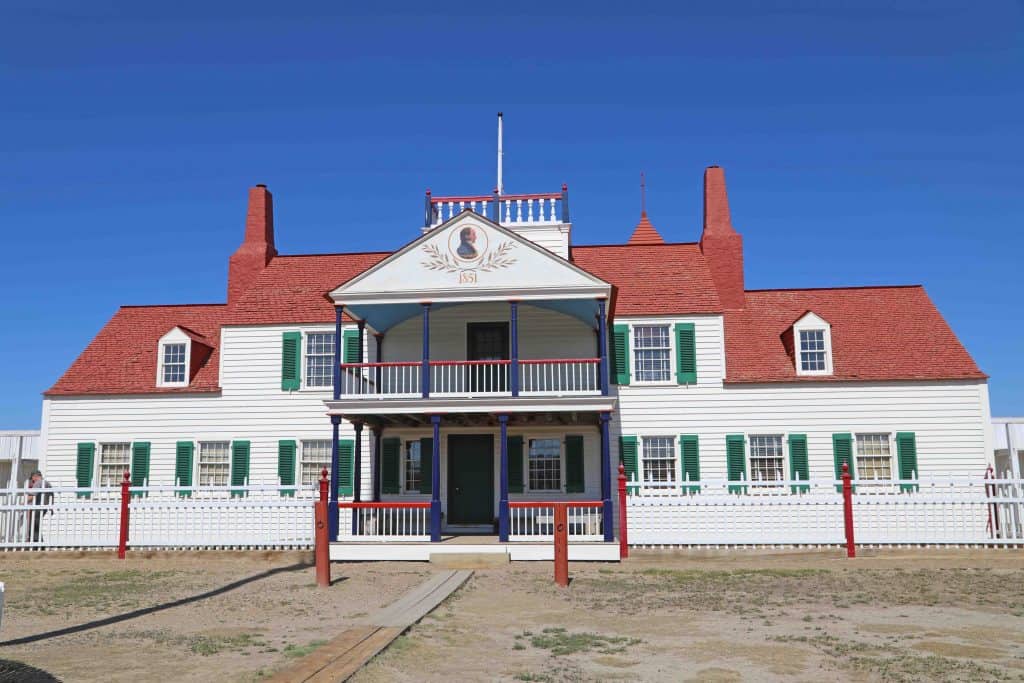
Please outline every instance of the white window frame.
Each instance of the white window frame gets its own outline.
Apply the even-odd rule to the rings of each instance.
[[[831,339],[831,327],[829,323],[812,312],[808,312],[793,325],[793,341],[795,370],[798,376],[827,376],[833,374],[833,357]],[[802,370],[801,332],[817,331],[822,332],[824,344],[825,364],[825,370]]]
[[[863,484],[891,485],[894,479],[898,479],[898,467],[896,457],[895,432],[891,430],[877,429],[863,429],[853,431],[853,455],[855,466],[856,484]],[[860,436],[885,436],[888,443],[889,453],[889,464],[890,476],[886,479],[865,478],[862,474],[862,469],[860,465]],[[865,455],[862,457],[883,457],[885,456]]]
[[[791,475],[787,454],[787,434],[779,432],[760,432],[745,434],[746,458],[746,478],[749,483],[759,488],[766,487],[774,488],[783,486],[789,479]],[[754,438],[773,438],[778,437],[780,441],[781,479],[777,480],[754,480],[753,472]]]
[[[400,479],[400,495],[407,496],[422,496],[418,488],[414,490],[408,490],[406,487],[407,459],[406,455],[410,444],[414,443],[421,444],[421,439],[430,436],[425,434],[423,437],[409,437],[401,439],[402,447],[401,446],[399,475]],[[420,452],[420,478],[423,479],[423,470],[422,465],[424,453]]]
[[[156,387],[187,387],[190,382],[192,339],[177,326],[164,335],[158,342],[157,349],[157,362]],[[164,381],[164,362],[165,346],[185,344],[185,366],[184,381],[178,382],[170,382]]]
[[[325,385],[313,385],[309,384],[310,374],[309,376],[307,361],[309,356],[308,352],[309,336],[313,334],[335,334],[335,330],[333,329],[316,329],[302,330],[301,337],[300,362],[302,381],[302,388],[306,390],[321,392],[333,390],[333,367],[331,368],[332,372],[330,377],[331,381]],[[330,353],[333,355],[333,345]]]
[[[564,493],[566,485],[565,458],[565,447],[564,436],[559,434],[524,434],[523,464],[524,492],[542,494],[551,494]],[[543,489],[535,489],[530,486],[530,444],[531,440],[549,440],[556,441],[559,446],[559,488]]]
[[[310,486],[302,482],[303,472],[305,445],[308,442],[325,442],[327,445],[327,458],[325,464],[329,477],[330,475],[332,454],[331,439],[311,438],[298,438],[293,440],[297,443],[296,468],[296,484],[301,487]],[[319,490],[318,488],[322,470],[318,469],[311,485],[315,490]]]
[[[681,460],[678,445],[678,436],[674,436],[665,434],[653,434],[639,436],[638,473],[641,484],[645,486],[652,485],[656,487],[661,486],[675,486],[681,481]],[[645,460],[645,445],[648,439],[667,439],[671,446],[672,452],[672,474],[673,478],[669,481],[659,481],[649,480],[646,475]]]
[[[194,462],[193,485],[198,486],[222,488],[226,488],[231,485],[232,467],[232,449],[233,439],[226,439],[221,437],[200,438],[194,441]],[[227,477],[226,484],[222,485],[214,484],[204,484],[200,483],[201,473],[202,448],[204,443],[227,443]]]
[[[629,323],[629,350],[630,356],[629,360],[631,373],[631,383],[639,385],[673,385],[678,384],[675,380],[676,366],[676,353],[673,329],[673,321],[665,320],[652,320]],[[640,379],[636,358],[637,347],[636,342],[636,331],[637,327],[664,327],[667,333],[668,341],[668,377],[663,380],[648,380]]]
[[[127,458],[123,468],[119,471],[113,482],[107,484],[107,486],[119,486],[123,480],[123,474],[125,470],[131,471],[133,444],[133,440],[126,441],[119,439],[108,439],[110,440],[97,441],[98,451],[96,461],[95,481],[98,488],[104,486],[102,479],[104,464],[103,459],[104,451],[107,446],[118,445],[127,445]]]

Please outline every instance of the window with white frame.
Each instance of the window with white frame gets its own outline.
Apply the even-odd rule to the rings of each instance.
[[[800,352],[800,361],[801,371],[809,373],[826,372],[827,366],[825,340],[825,331],[821,329],[799,330]]]
[[[421,490],[422,476],[422,464],[421,441],[417,439],[406,442],[406,446],[404,456],[404,477],[403,490],[408,493],[417,493]]]
[[[529,486],[530,491],[557,491],[561,489],[561,441],[557,438],[540,438],[529,440],[528,460]]]
[[[667,483],[676,481],[676,464],[675,439],[671,436],[643,437],[642,463],[643,467],[643,482],[648,483]]]
[[[333,387],[333,371],[335,334],[331,332],[312,332],[306,334],[306,387]]]
[[[668,325],[638,325],[633,327],[635,376],[638,381],[667,381],[671,379],[671,345]]]
[[[784,479],[783,435],[751,435],[749,439],[750,449],[750,481],[779,481]]]
[[[892,478],[892,461],[890,439],[890,433],[857,433],[856,438],[856,470],[859,480],[887,480]]]
[[[123,480],[123,473],[130,468],[130,455],[131,447],[130,443],[116,442],[118,443],[100,443],[99,473],[99,486],[103,487],[120,485]]]
[[[227,486],[229,482],[230,468],[230,441],[200,441],[199,445],[198,468],[198,486]]]
[[[186,343],[167,343],[162,346],[161,371],[161,377],[163,385],[180,384],[186,384],[187,378]]]
[[[331,440],[303,440],[301,444],[300,465],[300,486],[309,487],[316,485],[320,480],[323,469],[331,470]]]

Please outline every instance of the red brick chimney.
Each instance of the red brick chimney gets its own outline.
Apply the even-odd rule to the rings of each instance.
[[[706,167],[704,178],[704,222],[700,245],[701,251],[707,261],[723,307],[727,309],[736,309],[745,307],[742,237],[732,227],[724,174],[724,169],[717,166]]]
[[[228,305],[236,302],[253,283],[258,276],[277,253],[274,242],[272,196],[265,185],[259,184],[249,190],[248,208],[244,241],[230,258],[228,282]]]

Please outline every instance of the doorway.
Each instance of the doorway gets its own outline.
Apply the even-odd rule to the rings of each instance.
[[[493,435],[449,435],[447,453],[448,491],[447,524],[493,524],[494,494],[494,466]]]
[[[509,322],[479,322],[467,324],[467,361],[487,361],[510,360]],[[509,391],[509,365],[474,365],[467,368],[469,391],[473,393],[492,393]]]

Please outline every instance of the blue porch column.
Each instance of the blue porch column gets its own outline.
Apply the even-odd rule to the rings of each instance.
[[[519,363],[518,340],[518,306],[516,301],[510,301],[510,332],[511,356],[510,371],[511,375],[510,380],[512,397],[518,396],[520,388],[519,381]]]
[[[382,363],[382,347],[384,339],[384,333],[374,333],[376,351],[375,356],[375,363]],[[375,370],[375,375],[374,379],[375,383],[375,393],[381,393],[382,368],[378,366]]]
[[[373,485],[372,502],[380,502],[381,498],[381,483],[382,429],[379,425],[372,428],[373,440],[373,450],[374,454],[372,463],[373,481]]]
[[[509,538],[509,494],[508,461],[507,434],[508,415],[498,415],[500,430],[500,494],[499,505],[499,541],[507,542]]]
[[[338,485],[339,469],[339,432],[341,416],[331,416],[332,430],[332,439],[329,496],[328,523],[330,541],[337,541],[339,533]]]
[[[334,344],[334,361],[332,374],[333,384],[333,400],[339,400],[341,388],[341,376],[340,372],[341,354],[342,326],[343,306],[335,306],[336,310],[336,318]],[[337,441],[337,434],[334,439]]]
[[[602,521],[604,532],[604,541],[609,542],[614,541],[613,514],[611,495],[611,470],[609,424],[612,415],[608,412],[599,413],[600,425],[601,457],[601,490],[603,509]]]
[[[441,468],[440,457],[440,423],[441,419],[439,415],[431,415],[431,421],[433,428],[433,436],[431,470],[432,483],[431,492],[431,542],[437,542],[441,541],[441,516],[440,487],[441,479],[440,472]]]
[[[605,300],[601,299],[598,302],[598,335],[599,357],[600,361],[598,370],[599,374],[599,384],[602,395],[609,395],[608,353],[607,334],[606,305]]]
[[[421,389],[423,398],[429,397],[430,390],[429,341],[429,319],[430,303],[422,303],[422,354],[421,377]]]
[[[363,423],[359,422],[354,422],[355,440],[353,462],[353,502],[360,502],[361,498],[361,463]],[[352,533],[354,537],[358,534],[359,511],[353,507],[352,514]]]

